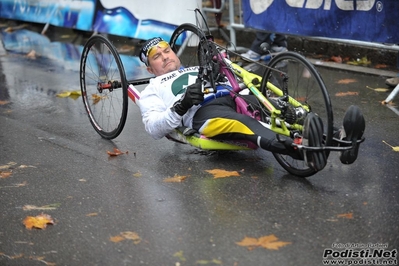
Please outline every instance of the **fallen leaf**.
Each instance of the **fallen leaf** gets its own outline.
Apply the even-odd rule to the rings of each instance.
[[[241,240],[242,241],[235,243],[241,246],[248,246],[246,247],[255,246],[259,246],[259,243],[257,238],[245,237],[245,238]]]
[[[55,96],[62,98],[69,97],[73,97],[71,96],[77,97],[81,96],[81,91],[79,90],[74,90],[72,91],[64,91],[60,93],[59,93]]]
[[[362,58],[354,60],[347,62],[347,64],[361,66],[366,66],[371,64],[371,61],[366,58],[368,57],[362,57]]]
[[[99,214],[97,213],[88,213],[86,216],[91,217],[96,216]]]
[[[185,180],[188,176],[182,176],[175,174],[175,176],[173,177],[171,177],[163,179],[163,182],[173,183],[176,182],[181,182]]]
[[[346,92],[339,92],[334,95],[338,97],[351,96],[355,96],[359,95],[359,92],[353,92],[350,91]]]
[[[0,100],[0,105],[5,105],[11,102],[7,101]]]
[[[121,152],[119,149],[115,148],[114,147],[113,152],[109,151],[107,151],[107,152],[109,156],[117,156],[127,153],[125,154],[129,153],[127,151],[125,152]]]
[[[13,184],[15,185],[5,186],[6,187],[10,187],[8,188],[15,187],[22,187],[27,185],[27,183],[25,180],[23,183]]]
[[[70,92],[66,91],[67,92],[63,92],[56,94],[56,96],[62,98],[68,97],[72,94]]]
[[[37,168],[37,167],[30,165],[21,165],[17,168],[25,169],[23,168]]]
[[[291,242],[279,241],[279,239],[273,234],[271,235],[265,236],[258,238],[256,238],[246,237],[239,242],[236,242],[237,245],[243,246],[248,248],[248,250],[252,250],[258,247],[262,247],[266,249],[274,250],[278,250],[278,249],[287,245],[291,244]]]
[[[138,244],[141,242],[141,238],[139,236],[136,232],[126,231],[125,232],[121,232],[120,234],[116,236],[110,237],[110,241],[114,242],[115,243],[120,242],[126,240],[133,240],[134,244]]]
[[[47,266],[56,266],[56,263],[48,262],[44,260],[46,258],[43,256],[37,257],[33,256],[29,256],[30,261],[31,260],[35,260],[43,263]]]
[[[23,210],[27,211],[34,210],[54,210],[58,208],[61,204],[59,203],[53,203],[55,204],[50,204],[38,207],[34,205],[25,205],[23,208]]]
[[[385,141],[383,141],[385,140],[381,141],[393,149],[393,151],[398,152],[399,152],[399,146],[393,146],[389,144]]]
[[[21,253],[13,256],[10,256],[11,259],[18,259],[23,257],[24,255]]]
[[[7,169],[8,169],[13,166],[17,164],[16,162],[10,162],[5,165],[2,165],[0,166],[0,170]]]
[[[31,230],[33,228],[41,229],[45,229],[47,226],[47,224],[54,224],[54,222],[53,218],[49,215],[43,213],[34,217],[32,216],[28,216],[24,219],[23,223],[27,229]]]
[[[183,251],[181,250],[173,254],[173,257],[177,257],[179,260],[183,262],[187,260],[186,259],[183,254]]]
[[[133,174],[134,177],[141,177],[142,175],[140,171],[138,171],[138,172]]]
[[[390,90],[387,88],[374,88],[367,86],[365,87],[372,90],[373,90],[377,92],[386,92]]]
[[[0,178],[7,178],[11,176],[12,174],[12,172],[10,171],[0,171]]]
[[[215,179],[220,178],[222,178],[234,176],[240,176],[240,174],[236,171],[228,171],[221,169],[215,169],[211,170],[207,170],[205,171],[213,175]]]
[[[377,69],[387,68],[389,66],[385,64],[376,64],[374,67]]]
[[[139,244],[141,241],[141,239],[139,235],[135,232],[127,231],[123,232],[122,231],[120,235],[126,239],[131,240],[133,240],[134,244]]]
[[[386,92],[390,90],[387,88],[375,88],[374,91],[379,92]]]
[[[274,235],[268,235],[270,236],[266,236],[259,238],[259,242],[261,246],[267,249],[276,250],[289,244],[292,242],[278,241],[278,238]]]
[[[212,264],[221,265],[224,263],[220,260],[216,259],[211,259],[213,260],[197,260],[196,262],[196,266],[197,264],[200,265],[205,265]]]
[[[348,84],[357,82],[357,80],[355,79],[342,79],[337,82],[335,83],[342,84]]]
[[[103,99],[105,99],[108,97],[104,96],[100,96],[96,94],[92,94],[93,105],[97,104],[97,103]]]
[[[111,237],[110,236],[110,241],[115,242],[113,243],[117,243],[125,240],[125,238],[119,235]]]
[[[338,214],[337,217],[340,218],[353,219],[353,213],[346,213],[342,214]]]

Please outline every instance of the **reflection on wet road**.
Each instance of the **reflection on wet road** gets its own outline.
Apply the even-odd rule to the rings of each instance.
[[[138,107],[130,102],[127,123],[121,135],[112,141],[101,139],[91,126],[80,97],[56,97],[59,92],[80,90],[79,75],[81,44],[61,43],[42,40],[43,36],[27,37],[9,36],[6,53],[0,57],[0,173],[6,173],[0,179],[1,222],[0,235],[0,265],[43,265],[42,261],[62,265],[322,265],[324,250],[336,243],[387,243],[386,251],[399,248],[399,200],[397,194],[399,183],[398,153],[384,142],[399,147],[397,135],[399,128],[397,114],[380,103],[390,93],[372,89],[385,87],[383,77],[323,68],[318,68],[327,86],[333,104],[335,124],[339,126],[347,106],[354,104],[361,106],[366,119],[366,142],[361,146],[358,160],[350,166],[340,164],[337,154],[332,154],[325,169],[309,179],[301,179],[287,174],[276,162],[271,154],[262,151],[206,153],[164,139],[155,141],[145,133]],[[251,250],[237,244],[247,237],[258,238],[273,236],[288,244],[277,249],[257,248]],[[26,230],[22,223],[25,217],[42,213],[50,214],[57,222],[43,230]],[[121,56],[129,79],[146,75],[136,56]],[[238,172],[237,176],[216,178],[206,170],[217,169]],[[129,153],[112,158],[106,153],[116,148]],[[168,183],[163,180],[176,176],[187,176],[181,183]],[[51,205],[55,209],[35,210],[23,210],[26,205],[41,207]],[[36,50],[36,58],[25,56],[32,50]],[[25,41],[29,48],[20,46]]]

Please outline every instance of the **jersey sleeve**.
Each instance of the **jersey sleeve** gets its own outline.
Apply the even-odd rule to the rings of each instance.
[[[168,134],[181,124],[182,117],[176,113],[171,111],[171,110],[157,94],[154,86],[150,84],[142,91],[141,96],[139,103],[140,108],[145,129],[154,139],[160,139]]]

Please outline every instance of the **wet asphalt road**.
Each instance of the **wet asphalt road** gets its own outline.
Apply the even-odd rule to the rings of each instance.
[[[319,68],[332,97],[336,125],[340,123],[347,106],[354,103],[361,107],[366,118],[366,142],[361,146],[358,160],[350,166],[340,164],[337,154],[332,154],[326,167],[323,171],[307,179],[297,178],[286,173],[277,163],[271,154],[262,151],[203,153],[188,146],[173,143],[165,139],[154,141],[145,133],[138,108],[131,102],[126,126],[121,135],[113,141],[101,139],[91,126],[80,98],[60,98],[55,95],[65,90],[79,90],[79,59],[72,55],[67,64],[48,58],[30,59],[23,54],[3,53],[0,57],[0,148],[0,265],[258,265],[323,265],[323,253],[334,244],[383,244],[387,252],[399,247],[399,169],[398,164],[399,154],[382,141],[398,147],[398,114],[380,103],[390,93],[376,91],[369,88],[385,88],[383,77]],[[271,235],[288,244],[277,249],[255,248],[251,250],[237,244],[246,237],[258,238]],[[55,223],[42,230],[24,228],[23,220],[28,216],[36,216],[43,212],[51,216]],[[220,169],[239,172],[238,176],[217,179],[205,170]],[[188,176],[182,183],[169,183],[164,180],[175,175]],[[116,148],[129,153],[110,158],[106,152]],[[347,79],[354,79],[350,84],[338,84]],[[34,205],[33,209],[26,210],[26,205]],[[349,250],[341,247],[333,249],[340,251]],[[335,95],[344,92],[345,97]]]

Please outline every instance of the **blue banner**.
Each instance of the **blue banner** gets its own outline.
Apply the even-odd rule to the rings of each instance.
[[[194,9],[201,6],[201,0],[163,0],[162,4],[159,0],[150,0],[142,1],[120,0],[50,0],[42,1],[32,0],[28,1],[14,0],[0,0],[0,17],[2,18],[54,25],[55,26],[116,35],[140,39],[147,39],[158,36],[168,40],[176,27],[183,23],[195,23],[195,16]]]
[[[399,1],[395,0],[283,0],[242,0],[244,23],[246,27],[277,33],[293,35],[334,38],[383,43],[399,44]]]
[[[55,26],[70,28],[74,28],[82,30],[91,30],[94,15],[94,11],[97,0],[64,1],[53,0],[43,1],[29,1],[7,0],[0,0],[0,17],[4,18],[45,24],[48,23]]]

